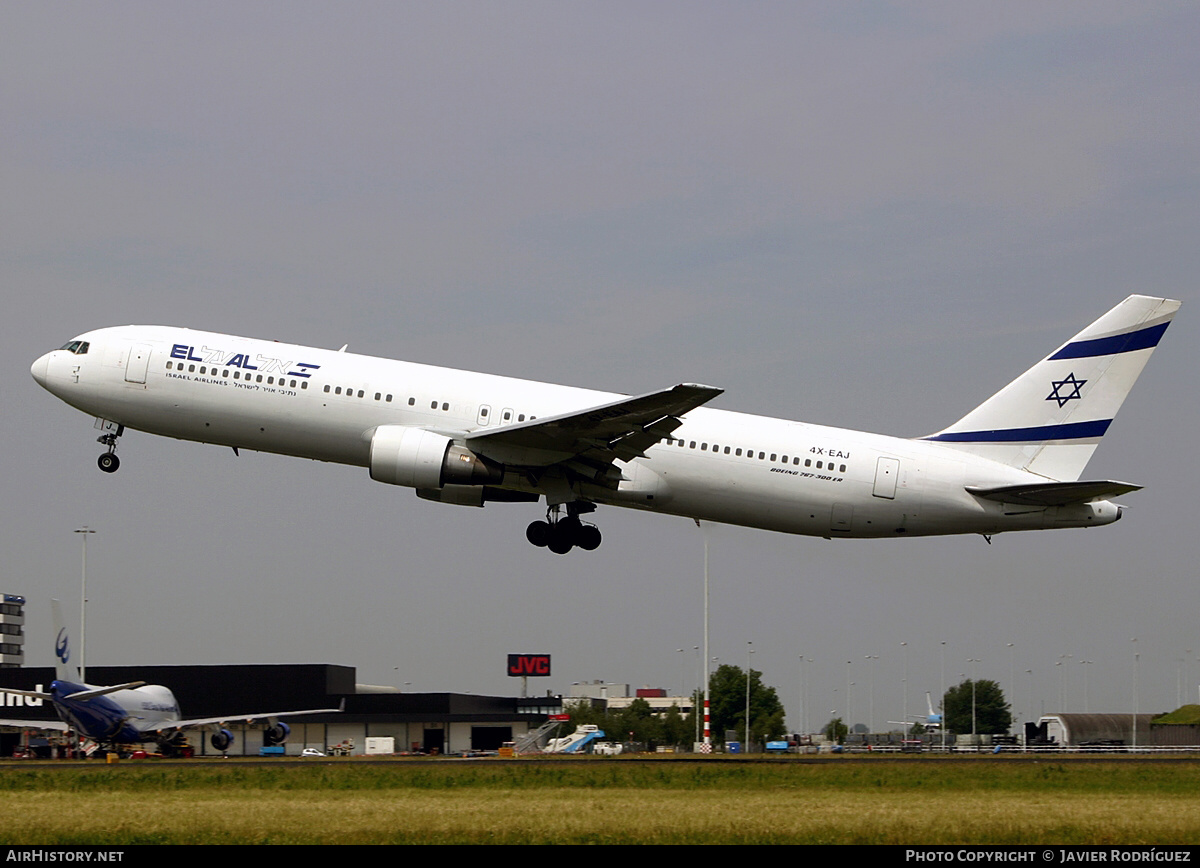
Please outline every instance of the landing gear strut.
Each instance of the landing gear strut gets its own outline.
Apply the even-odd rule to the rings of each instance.
[[[106,473],[113,473],[120,467],[120,461],[115,452],[118,437],[123,433],[123,426],[118,426],[115,432],[111,431],[97,438],[97,442],[106,446],[108,451],[100,455],[97,461],[99,468]]]
[[[575,546],[588,551],[595,550],[603,540],[600,530],[593,525],[581,523],[579,515],[595,510],[595,504],[579,502],[565,503],[567,516],[560,516],[562,505],[551,506],[547,511],[547,521],[533,521],[527,528],[526,535],[529,542],[538,547],[545,547],[557,554],[566,554]]]

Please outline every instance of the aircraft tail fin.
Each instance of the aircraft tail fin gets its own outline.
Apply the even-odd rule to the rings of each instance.
[[[1058,480],[1077,480],[1182,302],[1133,294],[953,425],[925,439]]]
[[[56,672],[56,679],[62,681],[80,682],[80,674],[77,667],[69,664],[72,652],[70,645],[69,634],[64,625],[60,602],[56,599],[51,599],[52,618],[55,634],[55,644],[54,648]]]

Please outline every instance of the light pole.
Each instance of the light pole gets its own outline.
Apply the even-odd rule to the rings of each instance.
[[[1008,690],[1012,692],[1013,701],[1012,704],[1014,710],[1013,713],[1014,719],[1017,715],[1016,709],[1016,695],[1015,672],[1015,648],[1014,643],[1010,642],[1005,644],[1009,648],[1010,668],[1010,677]]]
[[[746,679],[746,708],[744,732],[744,752],[748,753],[750,744],[750,702],[751,680],[751,656],[754,652],[752,642],[748,641]]]
[[[946,741],[947,725],[945,703],[945,669],[944,658],[946,641],[940,642],[940,666],[941,688],[940,702],[941,712],[941,738],[943,753],[946,748]]]
[[[1138,691],[1137,687],[1138,665],[1139,656],[1136,645],[1137,637],[1132,637],[1131,641],[1133,644],[1134,653],[1133,682],[1133,705],[1132,728],[1132,749],[1136,751],[1137,745],[1137,725],[1138,703]]]
[[[868,706],[869,710],[868,718],[868,734],[875,732],[874,724],[873,703],[873,677],[874,667],[873,662],[868,662],[868,676],[869,698]],[[879,655],[867,655],[863,658],[868,661],[874,661],[879,659]]]
[[[972,665],[972,673],[971,677],[972,691],[972,739],[974,743],[977,733],[977,729],[976,720],[977,716],[976,711],[976,700],[977,666]],[[973,664],[981,662],[978,658],[969,658],[967,662]]]
[[[87,575],[86,568],[86,556],[88,536],[97,532],[84,526],[74,531],[74,533],[81,534],[82,544],[81,608],[80,646],[79,665],[80,680],[86,683],[86,608],[87,602],[86,579]]]

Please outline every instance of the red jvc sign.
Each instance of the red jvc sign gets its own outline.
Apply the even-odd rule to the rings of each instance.
[[[550,654],[509,654],[507,674],[514,677],[531,676],[549,676],[551,673]]]

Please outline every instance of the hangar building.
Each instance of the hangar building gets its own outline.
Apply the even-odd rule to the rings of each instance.
[[[368,737],[394,737],[396,751],[455,753],[472,750],[493,750],[543,724],[549,715],[562,712],[562,697],[521,698],[450,693],[398,693],[356,684],[356,668],[327,664],[144,666],[88,666],[87,679],[92,685],[119,684],[137,680],[164,685],[174,692],[183,718],[201,718],[340,707],[344,700],[343,712],[285,719],[292,730],[285,751],[292,756],[309,746],[325,752],[330,746],[350,744],[353,752],[361,753]],[[51,704],[2,691],[6,687],[27,690],[46,690],[55,677],[52,667],[0,669],[0,718],[38,720],[57,719]],[[263,722],[243,726],[230,719],[235,741],[226,753],[233,755],[256,755],[262,745]],[[11,756],[21,731],[9,726],[0,737],[0,755]],[[198,755],[217,754],[200,730],[192,730],[190,740]]]

